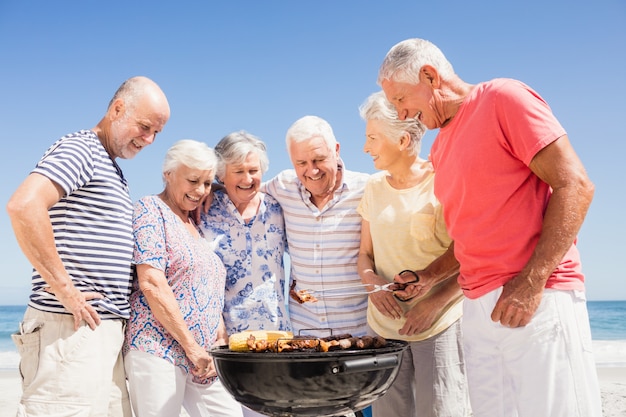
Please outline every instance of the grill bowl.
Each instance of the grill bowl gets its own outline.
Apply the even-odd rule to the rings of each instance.
[[[283,352],[279,353],[233,352],[226,346],[215,347],[211,351],[219,377],[225,387],[237,401],[251,409],[267,415],[280,416],[330,416],[343,415],[366,407],[385,393],[397,375],[403,352],[407,347],[407,341],[388,340],[384,347],[373,349],[332,351],[328,352]]]

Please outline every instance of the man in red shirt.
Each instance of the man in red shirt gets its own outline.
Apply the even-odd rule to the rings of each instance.
[[[575,245],[576,237],[593,197],[594,189],[565,132],[544,100],[529,87],[516,80],[498,79],[474,85],[461,81],[443,54],[434,44],[421,39],[409,39],[394,46],[388,53],[380,69],[378,80],[388,99],[397,109],[400,119],[416,118],[429,129],[440,129],[431,149],[431,157],[435,170],[435,194],[442,204],[449,233],[455,243],[455,254],[460,264],[459,282],[465,295],[463,322],[464,345],[472,406],[475,416],[601,416],[601,402],[593,355],[579,254]]]

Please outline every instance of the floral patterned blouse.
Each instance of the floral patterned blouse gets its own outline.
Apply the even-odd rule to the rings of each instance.
[[[225,291],[224,319],[228,335],[245,330],[292,330],[285,303],[285,281],[283,256],[286,248],[286,242],[282,209],[276,200],[270,196],[261,193],[261,203],[257,214],[246,223],[224,190],[219,190],[214,193],[213,202],[207,214],[203,214],[200,226],[208,240],[214,245],[214,249],[225,265],[227,272]]]
[[[178,303],[181,312],[190,330],[199,344],[209,350],[215,342],[223,306],[225,271],[223,264],[212,250],[209,243],[200,232],[201,237],[197,238],[190,233],[182,222],[158,196],[146,196],[134,204],[133,231],[135,241],[133,260],[135,264],[146,264],[163,271]],[[127,327],[123,351],[136,350],[149,353],[165,359],[188,372],[193,368],[182,347],[155,318],[141,289],[135,276],[130,297],[131,314]],[[207,384],[211,379],[198,379],[194,376],[194,381]]]

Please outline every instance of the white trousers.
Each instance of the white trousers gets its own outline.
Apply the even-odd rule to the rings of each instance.
[[[590,328],[584,293],[572,291],[545,290],[539,307],[528,326],[516,328],[508,328],[492,321],[490,315],[502,291],[501,288],[476,299],[465,299],[462,325],[471,403],[475,417],[601,417],[601,397],[592,349]]]
[[[211,384],[199,384],[192,381],[192,375],[162,358],[141,351],[129,351],[124,358],[124,362],[130,394],[131,403],[135,417],[172,417],[180,415],[182,406],[191,417],[242,417],[242,407],[225,389],[219,379]]]
[[[124,334],[124,320],[102,320],[100,325],[93,331],[83,322],[78,330],[74,331],[74,319],[72,315],[45,312],[28,307],[21,325],[22,331],[12,336],[20,354],[20,370],[22,378],[23,393],[18,409],[17,416],[42,417],[130,417],[131,413],[123,368],[121,350]]]

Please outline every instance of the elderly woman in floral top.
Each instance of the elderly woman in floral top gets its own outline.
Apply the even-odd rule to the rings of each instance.
[[[182,405],[191,417],[210,416],[234,417],[242,415],[241,406],[230,396],[216,377],[216,371],[208,351],[214,345],[228,343],[222,318],[225,272],[223,265],[189,215],[210,191],[217,161],[213,150],[203,143],[190,140],[182,140],[173,145],[167,152],[163,166],[164,190],[158,195],[142,197],[135,205],[133,220],[135,277],[130,298],[131,312],[124,345],[125,365],[134,416],[179,416]]]
[[[285,305],[285,282],[283,257],[286,243],[282,210],[278,202],[268,195],[259,192],[263,175],[267,170],[269,164],[264,143],[258,138],[244,131],[238,131],[225,136],[215,147],[218,158],[217,178],[224,187],[220,190],[215,190],[212,203],[207,214],[202,214],[200,225],[207,239],[214,242],[215,250],[227,269],[224,318],[228,334],[246,330],[290,330],[291,328]]]

